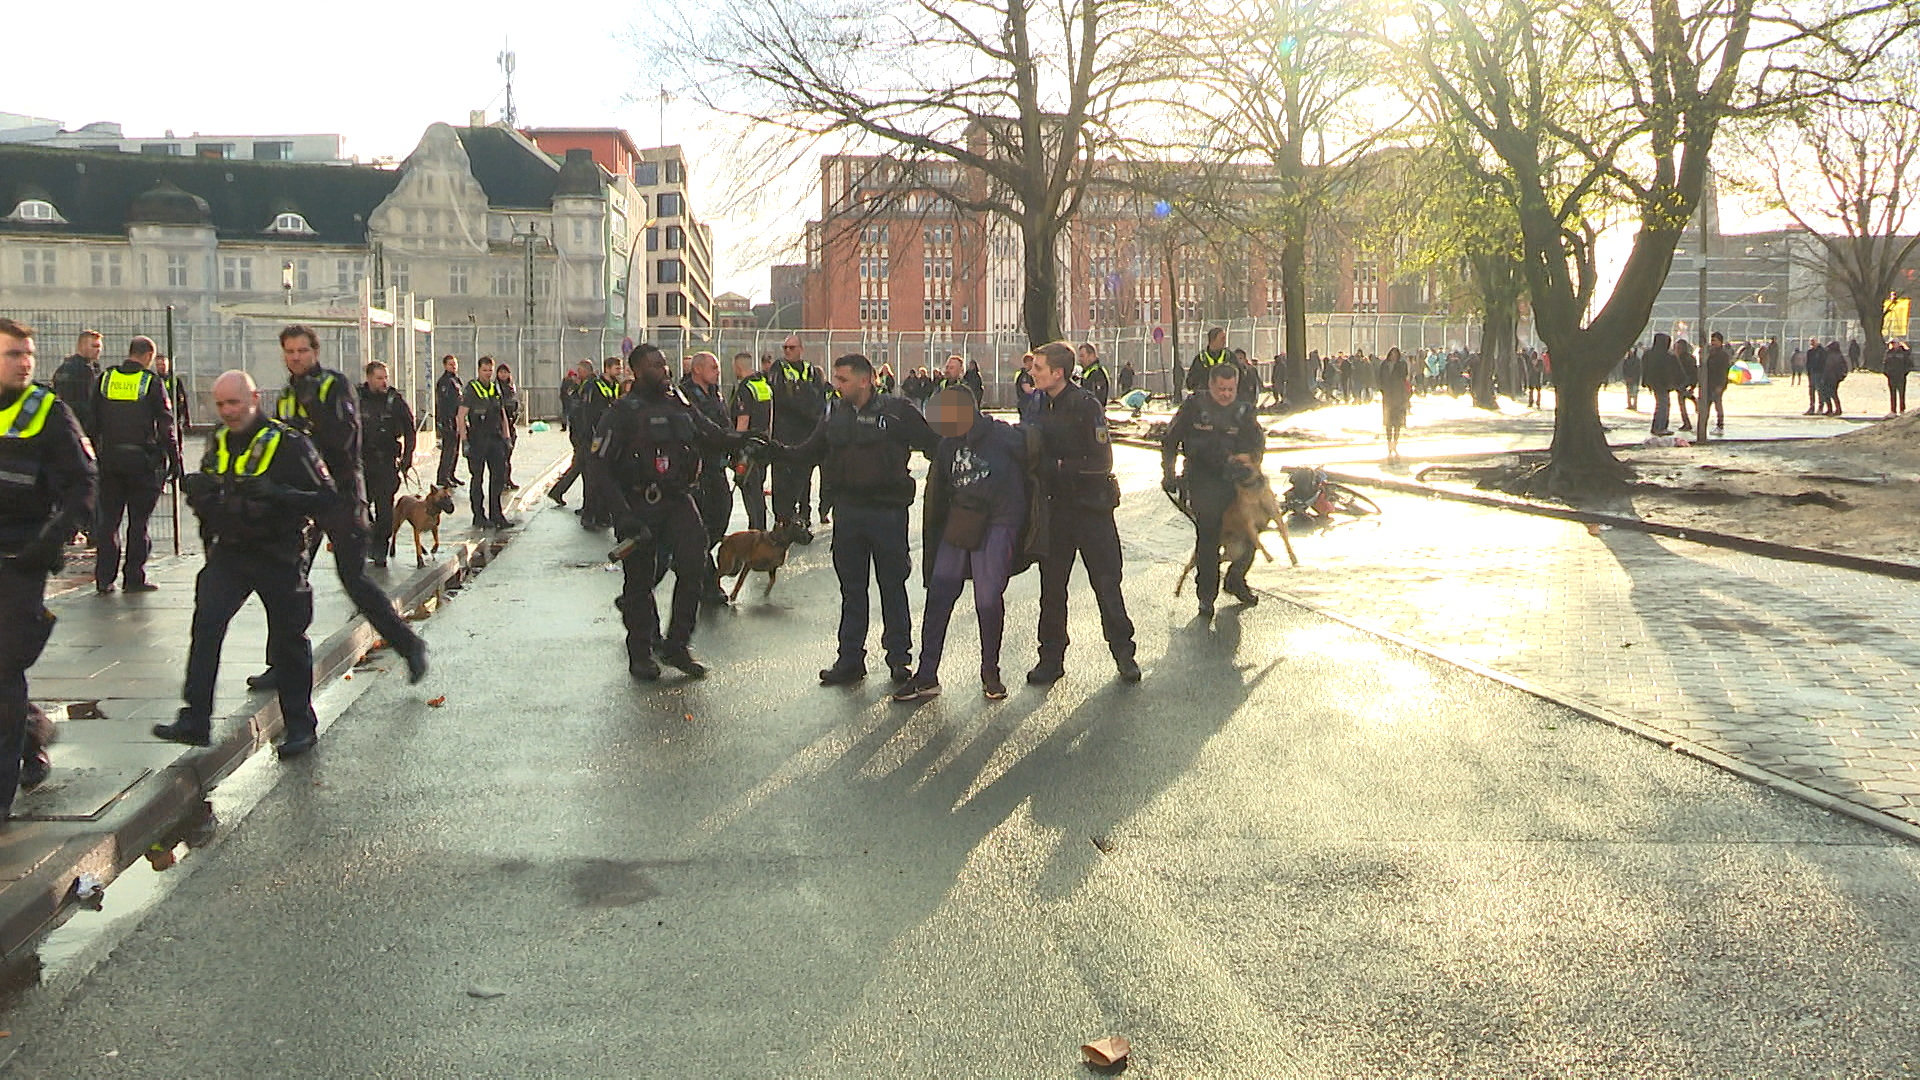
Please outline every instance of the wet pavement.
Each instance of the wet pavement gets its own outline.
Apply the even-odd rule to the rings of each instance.
[[[283,767],[263,760],[260,802],[215,845],[181,863],[168,895],[118,933],[109,957],[67,985],[28,995],[8,1018],[7,1075],[176,1077],[1083,1076],[1078,1044],[1111,1033],[1134,1041],[1133,1076],[1895,1076],[1918,1069],[1920,848],[1414,651],[1274,599],[1201,625],[1171,587],[1187,551],[1148,454],[1127,451],[1122,519],[1145,682],[1116,684],[1085,592],[1076,592],[1069,679],[987,703],[970,676],[976,640],[963,602],[949,646],[945,695],[915,708],[886,702],[879,679],[851,689],[818,689],[837,598],[825,541],[799,550],[771,595],[704,618],[695,650],[716,667],[709,679],[636,686],[625,673],[604,539],[548,509],[426,629],[443,705],[391,674],[363,680],[312,756]],[[1536,655],[1620,652],[1555,605],[1598,604],[1569,580],[1666,562],[1703,578],[1682,592],[1666,577],[1626,587],[1628,611],[1656,629],[1712,601],[1721,618],[1771,619],[1714,558],[1542,536],[1516,514],[1475,522],[1395,498],[1383,522],[1302,540],[1303,570],[1257,569],[1256,583],[1344,590],[1321,601],[1428,609],[1436,639],[1454,625],[1525,639]],[[1008,672],[1031,662],[1037,579],[1028,573],[1009,590]],[[1557,570],[1509,562],[1544,543],[1567,549]]]

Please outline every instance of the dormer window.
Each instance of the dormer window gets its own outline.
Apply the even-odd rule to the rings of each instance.
[[[51,202],[43,199],[31,198],[19,202],[7,219],[19,222],[56,224],[65,223],[66,219],[61,216]]]
[[[288,212],[277,215],[267,232],[285,235],[315,235],[316,231],[309,224],[303,216],[297,213]]]

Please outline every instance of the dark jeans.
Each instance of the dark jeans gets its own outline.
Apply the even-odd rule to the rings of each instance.
[[[118,533],[124,514],[127,528],[124,556],[124,582],[130,585],[145,582],[145,566],[151,550],[149,523],[162,487],[151,471],[128,472],[102,470],[99,475],[95,523],[92,538],[96,547],[94,579],[98,586],[111,585],[120,572],[121,552]]]
[[[1050,508],[1047,554],[1040,560],[1041,592],[1038,634],[1041,659],[1062,662],[1070,640],[1067,627],[1067,591],[1076,556],[1083,562],[1099,609],[1105,639],[1115,659],[1132,657],[1135,651],[1134,630],[1121,592],[1122,556],[1112,510],[1065,505],[1056,499]]]
[[[1904,371],[1888,371],[1885,376],[1888,384],[1889,396],[1889,411],[1896,414],[1903,413],[1906,407],[1906,386],[1909,372]]]
[[[811,488],[815,464],[775,463],[772,467],[772,508],[775,519],[779,521],[800,521],[810,518],[812,507]]]
[[[1196,596],[1202,605],[1212,605],[1220,589],[1221,528],[1223,515],[1234,502],[1235,486],[1224,478],[1188,476],[1188,492],[1194,516],[1196,543],[1194,552]],[[1245,578],[1256,553],[1250,549],[1243,557],[1230,564],[1224,585],[1232,593],[1246,588]]]
[[[737,482],[740,489],[749,529],[763,531],[768,528],[768,502],[766,490],[767,466],[764,462],[754,462],[748,466]]]
[[[508,449],[503,439],[487,438],[475,441],[470,440],[467,446],[467,459],[469,470],[470,503],[474,518],[483,522],[504,520],[502,505]]]
[[[658,613],[654,593],[659,565],[670,561],[675,573],[670,619],[663,642],[667,649],[687,648],[695,629],[699,599],[704,586],[704,552],[705,532],[692,497],[684,495],[668,496],[651,506],[636,498],[630,503],[652,533],[652,539],[638,545],[623,562],[623,585],[618,606],[622,614],[630,662],[647,657],[659,632]]]
[[[35,711],[29,700],[27,673],[42,653],[56,619],[44,605],[45,575],[25,573],[0,561],[0,822],[5,820],[17,791],[22,757],[28,750],[29,721]]]
[[[206,563],[196,579],[195,601],[184,691],[185,708],[178,722],[202,733],[210,728],[221,649],[231,620],[250,596],[259,595],[266,612],[268,629],[267,652],[287,736],[296,739],[314,734],[318,721],[312,707],[313,653],[307,633],[313,617],[313,597],[300,564],[215,542],[207,554]]]
[[[881,641],[889,668],[911,663],[911,616],[905,583],[912,569],[907,536],[908,510],[904,507],[873,507],[854,504],[838,507],[832,537],[832,561],[840,587],[841,603],[836,667],[858,667],[864,664],[869,623],[869,578],[877,582],[883,623]]]
[[[1669,425],[1670,421],[1672,392],[1667,390],[1649,390],[1655,401],[1652,414],[1650,432],[1656,434],[1670,431]]]
[[[970,551],[942,542],[937,547],[923,614],[919,676],[937,681],[951,615],[967,579],[972,578],[975,610],[979,627],[982,677],[998,677],[1005,618],[1005,595],[1020,531],[1018,524],[990,525],[979,549]]]
[[[439,450],[439,461],[436,479],[437,486],[448,487],[454,486],[456,465],[460,452],[460,441],[456,428],[449,424],[438,426],[437,431]]]

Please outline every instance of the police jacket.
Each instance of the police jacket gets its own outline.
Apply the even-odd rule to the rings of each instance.
[[[1033,393],[1022,407],[1021,425],[1035,427],[1041,435],[1041,457],[1039,473],[1048,486],[1050,502],[1055,506],[1092,510],[1111,509],[1118,505],[1118,487],[1112,476],[1112,449],[1103,405],[1083,388],[1067,384],[1055,394]]]
[[[455,430],[457,413],[462,401],[465,384],[457,374],[443,371],[435,382],[434,413],[436,428],[445,431]]]
[[[1211,368],[1232,359],[1232,351],[1224,348],[1216,352],[1203,350],[1195,355],[1186,372],[1184,386],[1189,393],[1201,393],[1206,390]]]
[[[462,406],[466,411],[465,438],[469,445],[477,443],[503,443],[507,437],[507,422],[505,394],[501,384],[496,381],[484,381],[477,379],[468,382],[463,395]]]
[[[100,374],[99,366],[76,352],[68,356],[56,369],[51,378],[51,391],[68,406],[85,431],[91,431],[93,422],[91,407],[94,385]]]
[[[733,391],[731,412],[732,418],[736,421],[744,415],[747,419],[746,431],[770,435],[772,416],[772,388],[763,374],[754,373],[738,381]]]
[[[128,360],[103,372],[95,386],[92,410],[94,427],[89,431],[102,469],[119,474],[155,473],[178,465],[178,453],[172,408],[161,379],[138,363]]]
[[[803,363],[794,364],[784,361],[776,362],[769,375],[774,404],[772,431],[783,439],[804,438],[815,428],[826,412],[827,390],[824,378],[818,368]]]
[[[375,391],[365,383],[358,388],[361,429],[361,452],[366,471],[384,476],[396,476],[409,470],[416,448],[416,427],[412,412],[403,395],[391,386],[385,391]]]
[[[582,431],[583,437],[590,438],[596,432],[601,421],[610,409],[621,397],[620,388],[616,382],[602,375],[583,383],[578,393],[572,424]]]
[[[1111,383],[1108,375],[1099,361],[1095,360],[1084,369],[1081,376],[1081,386],[1096,398],[1102,405],[1111,400]]]
[[[182,377],[175,371],[166,375],[157,377],[165,390],[174,415],[176,435],[183,436],[191,430],[190,407],[191,395]]]
[[[198,471],[183,482],[189,505],[200,519],[201,536],[210,551],[220,548],[297,563],[304,556],[304,530],[310,517],[324,510],[334,499],[334,489],[312,441],[291,426],[258,415],[250,425],[238,432],[223,426],[211,433]]]
[[[839,397],[829,403],[826,414],[802,443],[786,446],[776,442],[773,449],[778,458],[804,461],[821,460],[823,490],[832,490],[835,507],[852,506],[903,508],[912,505],[916,488],[908,467],[912,450],[931,456],[940,440],[919,411],[906,399],[874,393],[858,410]]]
[[[632,393],[619,399],[606,413],[595,432],[590,466],[600,469],[629,508],[637,502],[652,504],[664,497],[690,493],[701,474],[703,458],[735,449],[746,443],[745,437],[724,429],[669,388],[648,391],[637,384]]]
[[[361,471],[361,428],[354,385],[343,375],[316,365],[309,373],[292,377],[275,403],[274,418],[304,435],[317,451],[333,481],[344,491],[348,488],[350,478],[357,478]]]
[[[1192,479],[1229,480],[1228,461],[1232,455],[1250,455],[1257,464],[1264,450],[1265,437],[1252,404],[1238,399],[1228,405],[1219,405],[1208,395],[1195,395],[1184,401],[1166,430],[1162,440],[1163,475],[1173,477],[1178,456],[1184,451],[1187,459],[1187,475]]]
[[[680,396],[721,430],[732,430],[732,424],[728,416],[726,404],[722,400],[718,386],[708,389],[701,386],[690,375],[682,377],[679,384]],[[703,455],[710,461],[727,458],[727,453],[710,449]]]
[[[503,379],[496,377],[496,383],[501,390],[503,406],[510,436],[520,420],[522,413],[522,400],[516,384],[511,378]]]
[[[72,410],[47,387],[30,383],[23,392],[0,391],[0,554],[13,554],[44,533],[64,540],[72,529],[92,519],[96,469]]]

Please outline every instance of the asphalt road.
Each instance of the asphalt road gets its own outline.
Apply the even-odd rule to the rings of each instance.
[[[444,708],[393,673],[367,681],[311,757],[291,764],[226,839],[182,862],[173,888],[84,979],[27,997],[7,1018],[8,1075],[28,1077],[1062,1077],[1086,1075],[1076,1047],[1106,1033],[1131,1039],[1137,1076],[1899,1076],[1920,1068],[1920,852],[1884,834],[1779,796],[1555,707],[1274,600],[1200,625],[1169,591],[1185,552],[1134,548],[1128,585],[1148,676],[1137,688],[1114,682],[1087,593],[1077,593],[1070,678],[993,704],[979,697],[965,602],[950,645],[945,696],[916,708],[883,701],[884,683],[821,690],[837,597],[824,540],[797,556],[767,603],[751,583],[739,607],[704,620],[695,646],[716,668],[706,681],[637,686],[626,677],[603,539],[548,510],[427,627]],[[1006,668],[1012,682],[1032,661],[1036,576],[1013,586]],[[1135,471],[1124,513],[1141,521],[1170,513]]]

